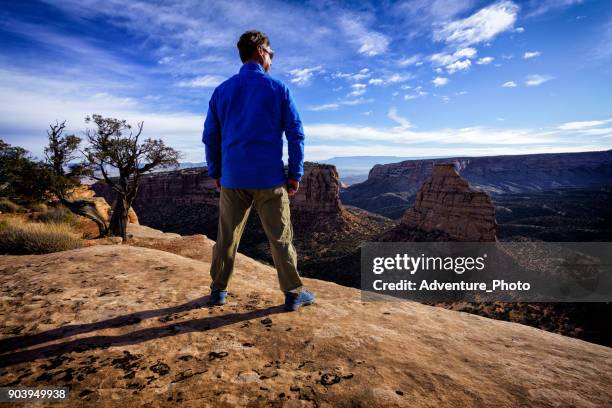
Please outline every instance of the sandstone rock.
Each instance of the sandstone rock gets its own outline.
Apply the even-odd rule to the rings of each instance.
[[[461,241],[496,241],[496,232],[495,209],[489,197],[486,193],[472,189],[466,180],[459,176],[453,163],[447,164],[435,164],[431,176],[423,184],[417,194],[414,207],[405,212],[401,224],[428,232],[435,231],[442,231],[454,239]]]
[[[434,164],[445,163],[453,163],[460,175],[474,187],[491,194],[526,192],[534,192],[563,187],[584,187],[608,185],[612,184],[612,150],[587,152],[492,156],[478,157],[463,157],[417,160],[410,160],[394,163],[374,166],[370,171],[366,181],[349,186],[341,192],[341,199],[344,204],[349,204],[395,218],[401,215],[393,208],[389,210],[380,206],[377,201],[378,196],[387,193],[396,193],[412,198],[424,181],[431,175]],[[406,200],[404,209],[409,208],[412,200]]]
[[[311,163],[307,162],[304,166],[304,174],[300,182],[300,187],[298,192],[290,199],[292,210],[297,211],[324,213],[338,213],[342,210],[339,197],[340,183],[340,179],[337,171],[334,165]]]
[[[175,206],[179,204],[208,205],[217,208],[219,194],[216,189],[212,178],[208,177],[207,168],[203,167],[194,167],[192,168],[151,173],[142,176],[139,189],[135,200],[133,204],[140,215],[153,203],[162,203],[166,206]],[[290,199],[291,211],[324,212],[340,212],[340,204],[339,195],[340,181],[335,166],[306,162],[304,166],[304,174],[300,183],[300,190]],[[114,198],[114,193],[105,183],[96,183],[92,187],[98,195],[105,197],[110,203]],[[150,224],[145,216],[143,223]]]
[[[107,223],[110,219],[110,216],[112,212],[112,206],[108,204],[107,200],[103,197],[95,196],[96,192],[92,186],[83,184],[71,190],[67,194],[67,198],[74,201],[81,200],[89,201],[94,203],[96,211],[104,218]],[[137,215],[132,206],[128,212],[128,223],[137,224],[139,223]]]
[[[164,251],[128,246],[98,246],[45,255],[0,257],[0,306],[3,313],[0,341],[0,377],[4,385],[15,387],[70,386],[71,402],[53,406],[150,407],[182,406],[205,407],[283,406],[332,407],[341,406],[392,407],[472,406],[485,407],[608,406],[612,396],[612,349],[525,326],[408,302],[362,302],[358,290],[306,278],[304,283],[317,294],[317,303],[294,313],[282,313],[283,294],[278,290],[275,270],[239,254],[227,306],[201,309],[207,299],[212,241],[201,236],[159,241],[198,259],[190,259]],[[267,318],[274,320],[272,326],[258,323]]]

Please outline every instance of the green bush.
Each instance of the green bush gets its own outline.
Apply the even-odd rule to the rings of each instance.
[[[13,213],[22,212],[23,208],[9,199],[5,197],[0,197],[0,212],[5,213]]]
[[[64,207],[59,207],[57,208],[53,208],[41,213],[34,214],[32,217],[33,220],[38,222],[60,224],[67,224],[71,226],[75,226],[78,225],[78,220],[74,213]]]
[[[0,224],[0,254],[39,254],[55,252],[78,248],[82,246],[82,240],[78,234],[74,233],[70,226],[66,224],[48,223],[31,223],[16,219],[8,219]]]

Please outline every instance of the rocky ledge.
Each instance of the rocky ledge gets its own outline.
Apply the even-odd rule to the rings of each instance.
[[[283,313],[274,269],[239,254],[228,304],[217,308],[204,307],[208,294],[210,258],[213,242],[202,235],[156,238],[148,233],[132,241],[151,248],[122,245],[96,246],[47,255],[1,257],[0,278],[2,321],[0,344],[0,380],[4,386],[70,386],[70,406],[227,407],[261,406],[314,407],[362,406],[366,407],[503,406],[608,406],[612,398],[612,349],[517,324],[513,324],[409,302],[362,302],[358,290],[307,278],[304,283],[318,295],[318,303],[293,313]],[[130,224],[132,233],[138,226]]]

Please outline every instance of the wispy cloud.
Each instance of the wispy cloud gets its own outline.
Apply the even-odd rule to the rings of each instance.
[[[558,126],[558,129],[563,130],[582,130],[589,129],[607,124],[608,123],[612,122],[612,117],[611,119],[601,120],[583,121],[567,122],[562,124]]]
[[[370,72],[369,68],[364,68],[359,71],[355,73],[334,72],[331,76],[333,78],[340,78],[349,80],[354,81],[360,81],[371,76],[371,72]]]
[[[483,57],[478,59],[476,62],[476,64],[481,65],[487,65],[491,63],[494,59],[495,58],[491,57],[487,56],[488,57]]]
[[[372,78],[367,82],[371,85],[385,85],[390,84],[401,83],[409,80],[413,78],[413,76],[408,74],[393,73],[393,74],[378,78]]]
[[[501,33],[512,29],[517,17],[519,7],[511,1],[502,1],[483,8],[471,16],[461,20],[457,20],[446,24],[434,31],[434,40],[458,44],[466,46],[489,41]]]
[[[465,71],[469,69],[471,65],[471,61],[468,59],[464,59],[466,60],[457,61],[453,63],[446,66],[447,71],[450,75],[458,71]]]
[[[529,4],[530,8],[525,17],[535,17],[549,12],[558,9],[562,9],[571,6],[583,3],[585,0],[531,0]]]
[[[538,57],[542,54],[541,53],[540,51],[528,51],[530,52],[525,52],[523,55],[523,59],[530,59]]]
[[[220,76],[214,75],[204,75],[188,80],[180,81],[176,84],[180,87],[195,88],[214,88],[226,79]]]
[[[422,63],[421,59],[422,59],[421,55],[415,55],[401,59],[398,63],[401,66],[406,66],[419,65]]]
[[[534,74],[528,76],[525,82],[526,87],[527,86],[538,86],[551,80],[555,78],[552,76],[546,75]]]
[[[346,99],[335,102],[318,105],[313,105],[306,108],[311,111],[321,111],[336,110],[343,106],[353,106],[371,103],[375,100],[369,97],[368,99],[361,97],[358,98]]]
[[[471,59],[475,57],[477,53],[477,49],[470,47],[466,47],[458,50],[451,54],[449,53],[436,53],[431,55],[430,58],[434,66],[439,66],[434,70],[438,73],[442,73],[440,66],[444,66],[448,73],[452,74],[458,71],[467,70],[471,67]]]
[[[392,106],[389,110],[387,115],[389,119],[393,120],[399,124],[399,129],[408,129],[413,127],[413,124],[406,118],[398,114],[397,108]]]
[[[500,86],[507,88],[513,88],[517,87],[517,86],[516,82],[512,81],[508,81],[504,83]]]
[[[319,65],[314,67],[297,69],[290,70],[289,73],[292,77],[289,82],[293,83],[303,86],[309,84],[314,73],[319,72],[323,72],[322,66]]]
[[[25,147],[38,157],[42,157],[42,148],[46,142],[45,130],[51,122],[67,120],[68,130],[79,135],[85,127],[84,118],[94,113],[124,119],[133,124],[144,120],[144,137],[161,138],[169,145],[185,153],[188,161],[202,161],[203,153],[201,142],[198,143],[203,127],[204,115],[178,111],[165,111],[136,99],[122,96],[117,96],[96,85],[76,79],[61,79],[49,78],[0,69],[0,88],[3,98],[0,102],[0,126],[7,135],[19,140],[18,145]]]
[[[444,77],[437,77],[432,80],[432,82],[436,88],[437,87],[438,87],[446,85],[449,81],[449,79]]]
[[[367,56],[374,56],[385,53],[387,51],[390,41],[389,37],[379,32],[373,30],[367,29],[363,23],[355,16],[343,16],[340,20],[340,25],[348,36],[352,43],[358,47],[357,52]]]

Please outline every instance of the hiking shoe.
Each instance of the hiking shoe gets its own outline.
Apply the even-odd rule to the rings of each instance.
[[[226,303],[227,291],[223,290],[213,290],[210,295],[210,297],[208,303],[210,305],[223,305]]]
[[[288,311],[296,311],[299,307],[312,304],[315,302],[315,298],[314,294],[303,289],[298,295],[295,295],[287,293],[285,296],[285,303],[284,308]]]

